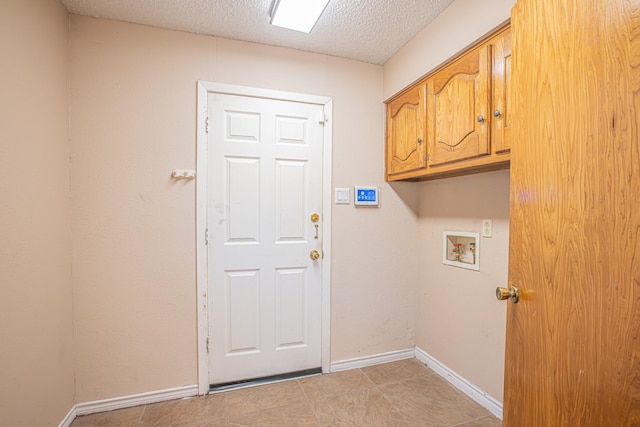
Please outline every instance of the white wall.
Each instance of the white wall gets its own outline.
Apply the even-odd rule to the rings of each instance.
[[[196,383],[195,236],[195,188],[193,183],[175,183],[168,178],[173,168],[195,168],[195,109],[196,79],[331,96],[334,100],[334,187],[377,184],[382,188],[381,209],[356,210],[353,205],[333,207],[332,361],[408,348],[416,344],[496,397],[501,398],[504,309],[485,297],[506,275],[508,177],[506,171],[427,183],[383,183],[383,107],[380,103],[506,19],[512,1],[457,1],[383,67],[321,55],[72,15],[69,33],[67,12],[54,0],[18,0],[0,3],[0,50],[5,66],[0,85],[0,166],[4,177],[0,182],[0,280],[4,297],[0,301],[0,340],[9,344],[0,354],[0,425],[56,425],[74,403],[73,319],[75,315],[77,403]],[[482,243],[484,264],[480,273],[453,271],[437,263],[442,228],[478,229],[482,217],[494,218],[494,238]],[[441,293],[454,284],[461,286],[467,299],[454,306]],[[473,213],[458,214],[471,199],[476,203]],[[419,288],[419,318],[416,309],[416,284]]]
[[[418,296],[418,320],[416,336],[417,346],[501,402],[503,391],[506,315],[506,304],[495,299],[495,287],[507,285],[509,230],[509,171],[499,171],[469,176],[435,181],[420,184],[420,213],[418,233],[418,265],[419,273]],[[443,231],[464,231],[480,233],[483,218],[492,219],[493,233],[491,238],[480,237],[480,272],[444,265],[442,261]]]
[[[416,318],[417,186],[394,192],[383,180],[383,134],[382,67],[326,56],[207,36],[202,36],[106,20],[72,16],[70,34],[72,178],[73,266],[75,329],[77,348],[77,400],[81,402],[187,385],[196,384],[195,182],[171,182],[170,173],[173,168],[195,168],[196,114],[196,80],[202,80],[330,96],[334,99],[333,146],[333,186],[374,185],[382,186],[381,209],[356,210],[353,205],[333,207],[331,358],[335,361],[413,347]]]
[[[495,287],[505,285],[507,280],[508,257],[509,171],[502,171],[436,181],[411,184],[419,189],[418,266],[418,321],[416,329],[416,345],[501,402],[503,393],[504,345],[506,322],[506,304],[495,301]],[[384,99],[389,98],[486,34],[509,18],[513,0],[489,0],[480,2],[471,0],[457,0],[388,61],[384,66]],[[477,272],[442,265],[442,231],[449,230],[480,232],[482,218],[493,218],[494,237],[481,239],[481,271]]]
[[[0,4],[0,174],[0,426],[57,426],[74,405],[74,369],[70,240],[68,115],[67,111],[68,67],[68,14],[56,0],[2,0]]]
[[[387,99],[438,66],[510,18],[510,10],[516,0],[456,0],[423,30],[387,61],[384,65],[384,98]]]

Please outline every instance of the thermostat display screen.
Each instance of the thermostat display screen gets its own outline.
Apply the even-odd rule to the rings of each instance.
[[[365,190],[361,189],[362,190],[358,190],[358,200],[359,202],[370,201],[375,201],[377,198],[377,191],[375,190],[369,189]]]
[[[366,206],[379,206],[379,191],[378,187],[362,187],[356,186],[354,191],[355,197],[355,205]]]

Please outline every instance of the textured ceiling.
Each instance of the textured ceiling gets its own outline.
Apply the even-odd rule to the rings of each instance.
[[[71,13],[118,20],[195,33],[212,35],[332,55],[381,65],[450,4],[454,0],[331,0],[311,34],[305,34],[269,25],[272,0],[60,0]]]

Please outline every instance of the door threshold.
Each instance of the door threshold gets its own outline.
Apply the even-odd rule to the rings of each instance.
[[[210,385],[209,393],[215,393],[248,387],[272,383],[298,378],[322,374],[322,368],[318,367],[299,371],[276,375],[230,382]]]

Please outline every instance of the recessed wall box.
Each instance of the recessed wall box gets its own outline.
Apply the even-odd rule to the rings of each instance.
[[[354,186],[354,203],[356,206],[360,206],[379,207],[379,188],[371,186]]]
[[[474,233],[455,231],[443,231],[443,264],[479,271],[479,254],[480,256],[479,237],[479,233]]]

